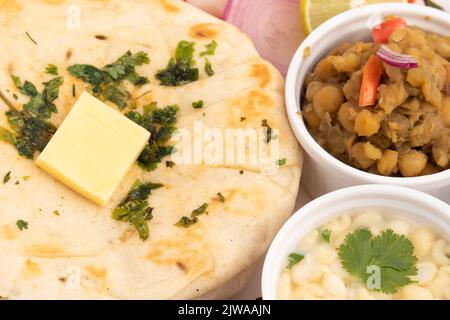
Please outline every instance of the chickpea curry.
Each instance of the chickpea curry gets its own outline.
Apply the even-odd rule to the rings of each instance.
[[[372,30],[373,42],[344,43],[330,52],[327,56],[318,63],[312,73],[307,75],[302,114],[311,134],[320,145],[336,158],[356,168],[372,173],[386,176],[411,177],[436,173],[450,168],[450,38],[428,33],[415,27],[408,26],[403,19],[390,17]]]

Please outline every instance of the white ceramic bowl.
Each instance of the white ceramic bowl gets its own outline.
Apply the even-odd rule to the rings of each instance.
[[[325,193],[353,185],[370,184],[383,184],[409,187],[429,193],[450,204],[450,170],[427,176],[409,178],[385,177],[361,171],[343,163],[335,158],[320,146],[309,133],[302,118],[299,114],[301,99],[300,95],[304,85],[305,76],[329,51],[346,41],[370,40],[370,29],[376,25],[387,15],[394,15],[403,17],[411,25],[415,25],[425,30],[444,35],[450,35],[450,14],[424,6],[404,4],[381,4],[350,10],[327,21],[308,36],[297,51],[291,63],[286,82],[286,101],[289,120],[296,136],[306,152],[305,164],[302,176],[302,181],[309,194],[314,198]],[[311,56],[304,58],[304,50],[310,48]]]
[[[443,236],[450,237],[450,206],[443,202],[427,194],[407,188],[387,185],[366,185],[342,189],[323,196],[311,202],[298,211],[289,219],[278,233],[269,250],[265,260],[262,277],[262,292],[264,300],[276,300],[277,287],[280,276],[287,263],[288,255],[294,251],[302,237],[310,231],[337,216],[361,210],[374,208],[391,210],[396,214],[403,214],[414,220],[435,228],[437,232]]]

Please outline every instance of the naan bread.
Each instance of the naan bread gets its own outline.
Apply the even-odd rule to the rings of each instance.
[[[107,208],[102,208],[83,198],[38,168],[33,161],[20,157],[14,147],[0,141],[0,175],[12,172],[11,182],[0,186],[0,296],[8,298],[92,299],[96,298],[149,299],[225,298],[239,291],[252,273],[252,266],[265,252],[277,231],[291,213],[297,196],[302,164],[302,154],[289,126],[285,112],[283,94],[284,80],[277,70],[259,57],[249,39],[234,27],[180,1],[170,0],[35,0],[0,0],[0,31],[2,35],[0,46],[0,87],[19,107],[25,100],[12,83],[11,75],[15,74],[36,84],[48,80],[48,75],[42,72],[49,63],[56,64],[65,81],[56,104],[59,111],[51,120],[58,126],[76,101],[72,94],[72,84],[76,85],[78,96],[86,85],[69,75],[65,68],[75,63],[86,63],[101,66],[114,61],[126,51],[146,51],[152,62],[139,68],[139,72],[149,77],[152,82],[131,93],[136,97],[150,90],[140,101],[142,105],[156,100],[160,107],[172,104],[180,105],[177,128],[192,131],[196,121],[202,121],[205,128],[246,128],[261,129],[261,120],[266,119],[274,129],[279,129],[280,157],[288,160],[275,174],[267,175],[259,164],[237,165],[178,164],[170,169],[161,163],[155,171],[145,172],[136,165],[126,177]],[[199,64],[201,73],[198,81],[179,87],[162,87],[154,77],[156,72],[165,67],[180,40],[196,41],[196,60],[200,49],[213,40],[218,42],[216,53],[209,58],[217,74],[209,78]],[[164,187],[154,191],[149,199],[155,217],[150,223],[150,238],[144,243],[130,225],[111,219],[111,210],[121,201],[137,178],[142,180],[163,183]],[[202,216],[199,222],[187,229],[174,226],[177,221],[205,202],[210,203],[209,214]],[[0,125],[8,127],[4,113],[8,108],[0,101]],[[15,225],[18,218],[29,222],[29,229],[21,232]],[[205,109],[193,110],[191,103],[204,99]],[[218,191],[227,199],[224,203],[216,200]],[[75,18],[79,11],[81,15],[79,30]],[[15,92],[20,96],[18,101],[11,98]],[[26,32],[37,42],[32,42]],[[24,176],[31,178],[23,182]],[[59,210],[59,216],[52,213]]]

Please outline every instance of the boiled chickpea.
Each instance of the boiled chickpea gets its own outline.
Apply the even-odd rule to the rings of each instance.
[[[364,150],[366,157],[372,160],[377,160],[381,158],[382,157],[382,153],[381,150],[376,147],[369,142],[366,142],[364,145]]]
[[[354,128],[355,132],[360,136],[370,136],[378,132],[378,131],[380,127],[380,123],[379,119],[376,115],[365,109],[359,113],[358,114],[355,119],[355,123]]]
[[[368,158],[366,155],[364,145],[366,144],[363,142],[359,142],[352,147],[351,151],[351,155],[354,160],[355,160],[357,165],[363,169],[367,169],[371,167],[375,162],[374,160]]]
[[[334,66],[332,62],[333,57],[327,57],[319,62],[316,67],[315,70],[315,74],[318,79],[322,81],[327,81],[331,78],[335,77],[339,74],[338,73]]]
[[[397,167],[398,161],[398,152],[396,151],[390,150],[388,149],[383,151],[382,157],[377,161],[377,169],[380,174],[387,176],[389,176],[393,174],[396,167]]]
[[[324,84],[318,81],[312,81],[308,86],[305,94],[306,98],[309,102],[312,102],[315,96],[319,90],[325,86]]]
[[[423,152],[412,150],[407,153],[399,156],[399,168],[402,175],[406,177],[410,177],[419,176],[425,168],[427,163],[428,158]]]
[[[344,97],[341,91],[337,88],[333,86],[325,86],[318,91],[313,100],[315,113],[320,117],[323,118],[327,112],[330,113],[336,112],[341,105],[344,101]]]
[[[318,128],[321,122],[321,120],[314,111],[314,108],[312,103],[311,103],[309,104],[308,104],[303,108],[302,115],[305,120],[310,127],[315,129]]]
[[[341,124],[345,129],[346,130],[351,133],[354,133],[354,129],[355,119],[358,114],[358,108],[354,103],[350,102],[346,102],[340,106],[338,113],[338,119]]]

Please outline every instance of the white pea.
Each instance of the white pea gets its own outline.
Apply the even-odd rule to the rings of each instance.
[[[336,260],[331,264],[329,266],[331,274],[332,273],[338,275],[341,279],[345,280],[350,276],[348,272],[343,268],[341,263],[340,260]]]
[[[322,282],[322,285],[325,290],[328,294],[328,296],[332,299],[337,299],[341,300],[346,299],[347,294],[347,290],[345,284],[342,280],[341,278],[336,275],[332,274],[327,274],[324,278]]]
[[[310,251],[314,247],[317,242],[319,238],[319,233],[317,229],[314,229],[306,234],[301,241],[298,247],[302,251]]]
[[[319,245],[315,250],[315,257],[318,263],[325,265],[328,265],[332,263],[337,260],[337,251],[329,245],[327,244],[322,244],[324,245]]]
[[[316,262],[313,254],[309,252],[304,259],[292,268],[291,272],[292,278],[295,284],[299,285],[303,284],[307,282],[313,282],[317,281],[322,277],[324,272],[327,270],[326,266],[321,265]]]
[[[291,296],[292,287],[291,280],[291,276],[289,271],[284,271],[286,272],[283,272],[279,280],[277,291],[277,299],[282,300],[289,300]]]
[[[449,287],[450,287],[450,283],[449,274],[448,270],[444,269],[446,267],[441,267],[443,268],[440,268],[437,275],[431,282],[427,287],[432,293],[435,298],[439,299],[443,299],[444,295]]]
[[[411,227],[409,223],[403,220],[392,220],[387,223],[386,226],[387,229],[392,229],[395,233],[403,235],[405,235],[405,236],[409,234]]]
[[[333,220],[329,223],[325,225],[324,225],[322,229],[328,229],[332,232],[331,233],[330,237],[332,240],[338,237],[347,232],[351,225],[352,221],[351,222],[351,217],[348,215],[344,215],[340,217]]]
[[[292,298],[299,300],[315,300],[323,298],[325,294],[325,290],[320,286],[318,284],[310,283],[304,283],[296,289],[294,291],[292,295]]]
[[[368,228],[379,223],[383,220],[382,216],[378,213],[374,211],[368,211],[366,212],[361,214],[356,217],[354,221],[354,225],[357,227],[366,227]]]
[[[438,269],[436,265],[432,262],[421,262],[417,264],[417,266],[418,272],[416,276],[412,277],[412,279],[421,285],[430,283],[436,275]]]
[[[408,285],[402,288],[402,298],[405,300],[432,300],[433,298],[433,294],[427,289],[417,285]]]
[[[423,228],[419,228],[412,231],[409,237],[413,244],[415,249],[415,253],[419,259],[420,258],[423,257],[429,254],[432,244],[434,240],[434,235],[427,229]]]
[[[433,245],[431,251],[431,255],[433,260],[437,265],[441,266],[446,265],[450,265],[450,259],[448,256],[450,253],[450,245],[449,247],[444,239],[438,239]]]

